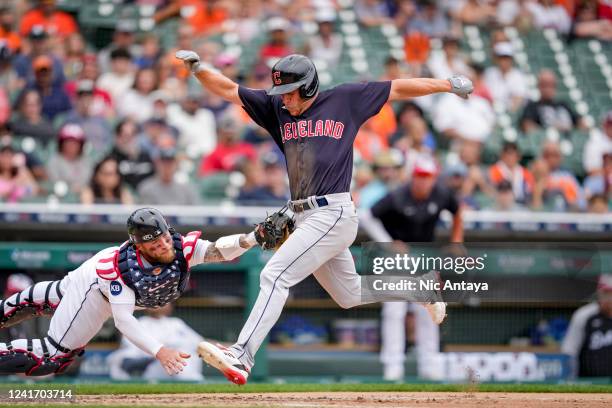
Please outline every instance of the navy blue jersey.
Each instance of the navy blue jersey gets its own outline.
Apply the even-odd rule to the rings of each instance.
[[[389,97],[391,81],[345,84],[320,92],[311,106],[299,116],[291,116],[284,107],[280,96],[270,96],[263,90],[255,90],[240,86],[239,95],[245,110],[256,123],[266,129],[284,154],[287,165],[292,200],[303,199],[313,195],[318,196],[349,191],[352,176],[353,158],[353,143],[360,127],[366,120],[378,113]]]
[[[437,182],[428,198],[424,200],[417,200],[412,197],[410,184],[406,184],[390,192],[371,208],[372,215],[380,220],[392,239],[407,242],[432,242],[435,237],[435,228],[442,210],[446,209],[455,215],[459,208],[459,204],[454,194],[446,187]]]

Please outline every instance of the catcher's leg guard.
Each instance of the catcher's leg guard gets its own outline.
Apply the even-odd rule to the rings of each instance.
[[[17,374],[21,373],[31,376],[41,376],[56,373],[61,373],[74,361],[75,357],[80,356],[85,352],[82,348],[71,350],[64,349],[58,350],[53,347],[53,341],[48,338],[40,339],[15,340],[8,344],[0,343],[0,374]]]
[[[52,315],[63,296],[61,285],[61,280],[51,281],[39,282],[20,292],[14,294],[8,298],[0,301],[0,328],[5,328],[10,327],[30,318],[37,315]]]

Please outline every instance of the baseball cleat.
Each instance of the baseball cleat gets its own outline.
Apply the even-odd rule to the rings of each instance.
[[[427,310],[431,318],[436,324],[440,325],[444,320],[446,316],[446,302],[433,302],[431,303],[421,303]]]
[[[215,345],[208,342],[204,341],[199,343],[197,349],[199,355],[206,363],[222,372],[228,380],[238,385],[242,385],[246,384],[250,370],[239,361],[229,349],[219,344]]]

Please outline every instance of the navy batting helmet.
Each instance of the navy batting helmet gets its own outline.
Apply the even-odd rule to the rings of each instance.
[[[168,231],[172,232],[171,228],[166,221],[161,212],[153,208],[142,208],[133,212],[127,220],[127,225],[130,242],[137,243],[152,241]]]
[[[272,67],[272,77],[273,87],[268,91],[268,95],[279,95],[291,92],[299,88],[299,95],[304,99],[309,99],[315,96],[318,90],[319,84],[318,76],[315,65],[308,57],[297,54],[292,54],[281,59]]]

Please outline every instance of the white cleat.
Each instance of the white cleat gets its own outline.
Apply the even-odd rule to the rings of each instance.
[[[238,385],[242,385],[246,384],[250,371],[250,370],[239,361],[229,349],[221,345],[215,345],[209,342],[203,341],[198,344],[197,350],[199,355],[206,363],[222,372],[228,380]]]
[[[427,310],[433,322],[439,325],[443,322],[446,316],[446,302],[433,302],[431,303],[421,303]]]

